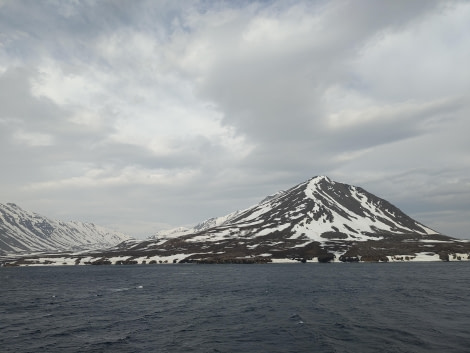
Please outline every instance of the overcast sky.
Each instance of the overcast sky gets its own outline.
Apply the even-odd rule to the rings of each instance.
[[[417,220],[447,235],[470,239],[470,2],[418,0],[360,1],[188,1],[0,0],[0,203],[13,202],[26,209],[55,219],[93,222],[141,238],[160,230],[194,223],[251,206],[273,192],[286,189],[319,174],[363,188],[387,200]]]

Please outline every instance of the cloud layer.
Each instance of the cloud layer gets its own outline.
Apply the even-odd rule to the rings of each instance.
[[[470,61],[470,3],[462,1],[248,1],[238,2],[200,1],[189,2],[121,1],[20,1],[0,1],[0,154],[2,162],[0,202],[11,202],[52,217],[96,222],[138,236],[147,236],[162,228],[190,224],[252,205],[266,195],[294,185],[315,175],[325,174],[338,181],[359,185],[390,201],[420,221],[444,233],[470,239],[470,160],[469,153],[470,71],[465,69]]]

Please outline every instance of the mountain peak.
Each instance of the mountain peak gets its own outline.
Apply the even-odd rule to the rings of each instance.
[[[320,176],[316,176],[310,179],[310,182],[317,183],[322,182],[320,181],[325,181],[329,183],[334,183],[328,176],[324,175],[318,175]]]

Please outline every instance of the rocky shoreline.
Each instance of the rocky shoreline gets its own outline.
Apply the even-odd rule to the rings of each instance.
[[[343,254],[325,253],[314,256],[274,257],[268,254],[264,256],[256,256],[234,257],[229,255],[195,254],[177,254],[166,256],[144,254],[122,255],[107,256],[103,254],[37,254],[30,256],[0,259],[0,266],[5,267],[34,266],[56,266],[79,265],[89,266],[118,265],[154,265],[177,264],[264,264],[287,263],[385,263],[408,262],[463,262],[470,261],[470,251],[458,252],[442,250],[438,252],[431,251],[412,253],[408,252],[394,255],[387,255],[383,252],[374,249],[366,253],[360,254],[353,250]]]

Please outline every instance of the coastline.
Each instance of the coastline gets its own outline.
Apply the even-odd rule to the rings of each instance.
[[[277,258],[272,258],[264,254],[266,256],[250,257],[228,258],[223,259],[213,258],[204,258],[185,261],[185,259],[196,254],[178,254],[167,256],[141,256],[137,257],[127,256],[114,256],[110,257],[98,256],[85,256],[77,254],[36,254],[33,256],[13,256],[0,260],[2,267],[19,267],[42,266],[60,266],[115,265],[164,265],[185,263],[194,264],[276,264],[321,263],[317,258],[307,259]],[[359,256],[357,261],[339,261],[340,256],[337,254],[327,263],[345,263],[349,262],[376,263],[430,262],[465,262],[470,261],[470,255],[466,253],[458,253],[448,254],[448,259],[443,260],[442,255],[428,252],[423,252],[412,255],[401,255],[385,256],[386,260],[372,261],[362,260]]]

